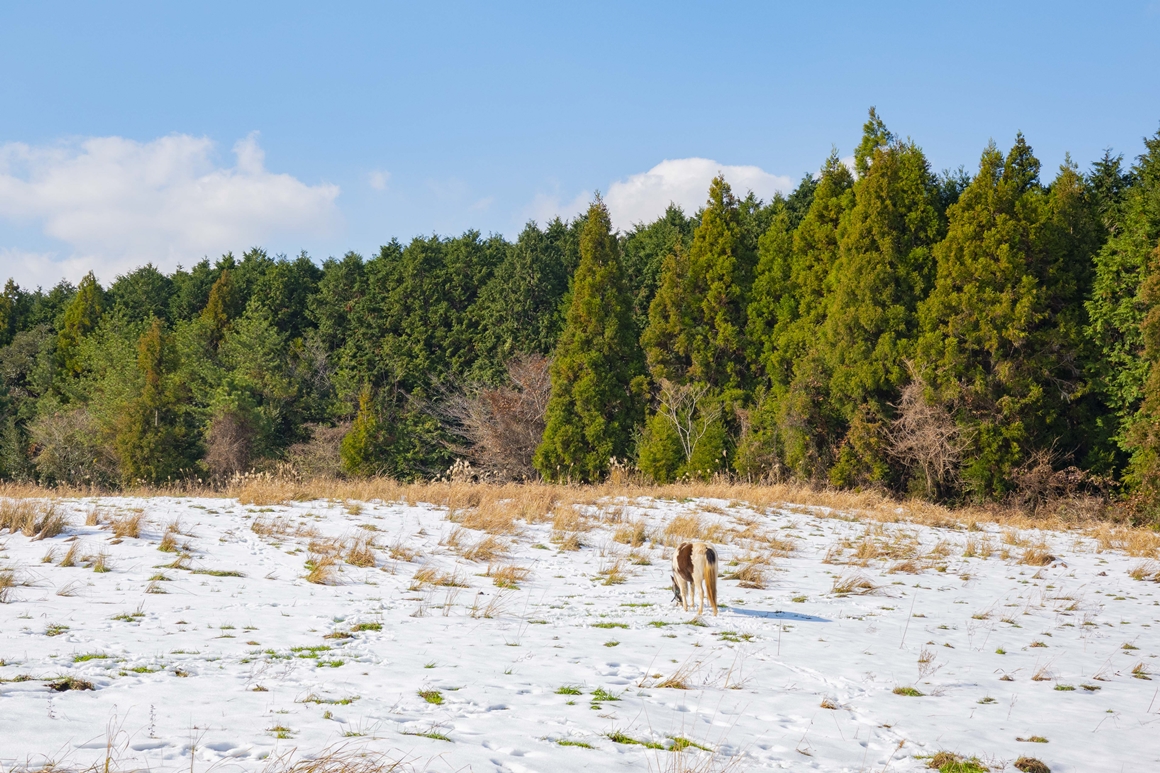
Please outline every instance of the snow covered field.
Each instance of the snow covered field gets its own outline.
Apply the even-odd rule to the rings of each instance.
[[[761,511],[728,501],[635,501],[559,510],[541,522],[489,527],[496,535],[451,521],[445,508],[387,503],[305,502],[273,507],[245,506],[227,499],[106,498],[57,501],[69,524],[63,534],[38,541],[19,533],[0,536],[0,577],[8,569],[15,583],[0,606],[0,770],[54,763],[79,768],[113,757],[117,770],[259,770],[290,749],[305,757],[340,744],[406,761],[407,771],[706,770],[910,771],[923,769],[940,750],[975,758],[993,770],[1010,770],[1019,756],[1036,757],[1056,772],[1160,770],[1160,606],[1156,582],[1129,576],[1158,568],[1081,534],[865,523],[801,505]],[[720,614],[696,617],[673,606],[665,544],[699,531],[721,547]]]

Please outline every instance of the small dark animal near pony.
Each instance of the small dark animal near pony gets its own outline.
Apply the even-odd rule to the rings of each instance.
[[[681,544],[673,555],[671,575],[675,599],[688,612],[696,602],[697,591],[700,590],[700,603],[697,614],[702,614],[706,598],[710,603],[715,617],[718,613],[717,602],[717,553],[712,546],[702,542],[686,543]]]

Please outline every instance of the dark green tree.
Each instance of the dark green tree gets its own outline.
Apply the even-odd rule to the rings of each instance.
[[[104,306],[103,291],[91,271],[81,280],[74,297],[63,313],[57,345],[57,357],[63,373],[66,377],[75,377],[81,373],[81,362],[78,353],[82,339],[96,328],[100,320]]]
[[[182,379],[174,377],[177,371],[176,354],[171,335],[166,335],[163,323],[154,317],[148,330],[140,339],[138,345],[137,364],[142,382],[139,395],[129,403],[118,428],[115,444],[125,484],[146,483],[154,484],[185,478],[196,471],[198,451],[197,433],[187,419],[185,408],[189,396]]]
[[[612,457],[626,458],[631,449],[632,432],[641,419],[643,382],[640,350],[634,338],[631,297],[626,286],[617,241],[611,231],[611,221],[607,208],[599,198],[590,206],[580,241],[580,264],[573,278],[571,301],[551,368],[551,391],[543,440],[535,455],[535,466],[547,480],[596,481],[606,475]]]

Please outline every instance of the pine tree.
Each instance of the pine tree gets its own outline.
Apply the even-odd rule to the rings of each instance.
[[[75,295],[64,312],[60,331],[58,336],[57,351],[58,362],[66,377],[74,377],[79,375],[82,369],[79,353],[80,342],[98,326],[103,310],[103,292],[93,273],[89,272],[80,282]]]
[[[626,287],[616,237],[612,234],[610,216],[602,200],[598,198],[589,209],[580,242],[581,260],[573,279],[571,303],[551,368],[552,393],[548,404],[544,437],[535,457],[535,466],[547,480],[596,481],[606,475],[612,457],[626,457],[630,451],[632,434],[641,416],[642,362],[633,333],[631,298]]]

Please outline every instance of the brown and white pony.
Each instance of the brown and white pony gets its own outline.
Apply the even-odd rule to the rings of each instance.
[[[684,611],[689,611],[696,601],[697,589],[701,592],[697,615],[702,614],[705,600],[709,600],[715,617],[718,613],[717,604],[717,554],[712,546],[702,542],[686,543],[681,544],[675,552],[672,559],[672,581],[675,600],[683,605]]]

